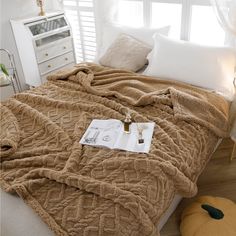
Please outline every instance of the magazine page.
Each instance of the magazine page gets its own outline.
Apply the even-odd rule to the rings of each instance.
[[[81,144],[96,146],[106,147],[112,149],[114,148],[114,145],[117,140],[117,136],[119,136],[119,134],[123,132],[122,127],[123,129],[123,125],[121,121],[114,119],[102,120],[94,119],[90,124],[80,141]]]
[[[132,123],[130,126],[130,133],[125,133],[122,128],[122,130],[117,138],[117,140],[114,145],[114,148],[117,149],[125,150],[133,152],[144,153],[148,153],[150,149],[153,134],[155,123],[153,122],[149,122],[151,123]]]

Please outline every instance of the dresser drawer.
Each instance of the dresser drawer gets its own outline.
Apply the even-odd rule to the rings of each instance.
[[[54,71],[49,72],[51,73],[46,74],[41,77],[42,81],[42,83],[45,83],[47,80],[47,76],[56,72],[56,71],[63,70],[64,69],[73,67],[75,64],[76,63],[72,63],[65,65],[61,67]]]
[[[61,67],[70,63],[74,62],[74,57],[73,52],[68,52],[70,53],[67,53],[52,59],[45,62],[39,64],[39,70],[41,75],[44,75]]]
[[[53,46],[45,48],[41,50],[36,51],[36,55],[38,63],[40,63],[55,57],[65,53],[73,50],[72,41],[71,39],[58,43],[55,43]]]

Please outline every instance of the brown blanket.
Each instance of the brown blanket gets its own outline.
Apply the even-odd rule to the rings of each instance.
[[[18,194],[34,209],[57,235],[83,236],[98,235],[102,236],[115,235],[129,235],[142,236],[159,235],[157,227],[158,221],[170,204],[175,194],[178,193],[185,197],[191,197],[197,193],[196,180],[209,159],[219,137],[227,136],[227,124],[229,104],[220,96],[188,85],[138,75],[131,72],[100,67],[93,64],[80,64],[70,70],[60,72],[49,77],[49,82],[38,88],[17,95],[2,104],[1,109],[1,132],[0,136],[1,154],[1,175],[0,184],[5,191]],[[150,154],[139,154],[80,145],[79,141],[92,119],[100,119],[111,118],[123,120],[127,110],[131,111],[132,118],[136,122],[154,121],[156,124]]]

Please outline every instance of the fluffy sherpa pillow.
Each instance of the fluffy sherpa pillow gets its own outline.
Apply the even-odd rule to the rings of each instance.
[[[100,58],[99,63],[102,65],[115,68],[121,69],[125,69],[130,70],[135,72],[142,68],[147,62],[147,55],[150,53],[151,49],[149,46],[130,36],[125,34],[120,34],[107,50],[105,54]]]

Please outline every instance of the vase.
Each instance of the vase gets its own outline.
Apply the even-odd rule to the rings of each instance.
[[[39,16],[44,16],[45,14],[45,12],[43,8],[44,2],[43,0],[36,0],[37,2],[37,6],[41,7],[40,8]]]
[[[2,87],[7,86],[11,84],[11,81],[8,75],[7,77],[1,70],[0,72],[0,87]]]

